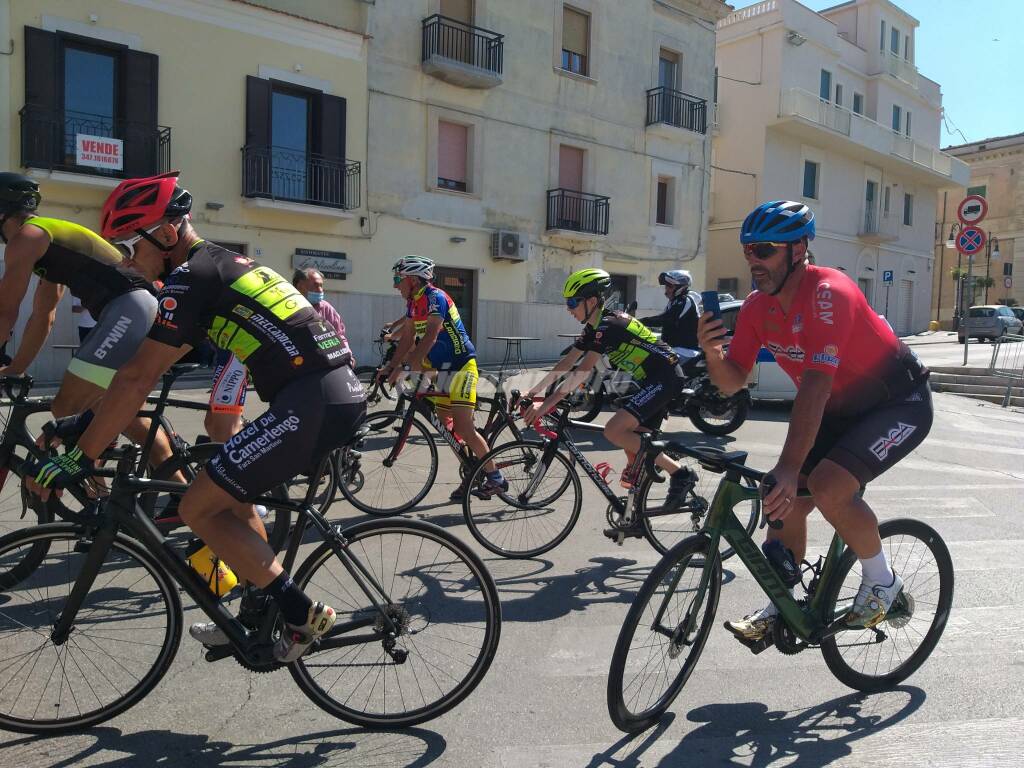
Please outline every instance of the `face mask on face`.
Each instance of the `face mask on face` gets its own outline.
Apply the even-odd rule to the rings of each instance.
[[[324,292],[307,291],[306,296],[307,300],[312,304],[317,304],[323,301],[325,296]]]

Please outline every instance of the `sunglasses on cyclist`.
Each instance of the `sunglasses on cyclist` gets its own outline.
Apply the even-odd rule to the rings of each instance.
[[[583,304],[586,298],[575,297],[569,298],[565,299],[567,308],[571,310],[574,309]]]
[[[113,244],[122,254],[126,260],[133,260],[135,255],[135,246],[144,238],[144,234],[138,234],[130,238],[117,242]],[[149,235],[164,225],[161,223],[145,231],[145,235]]]
[[[760,260],[766,260],[772,257],[775,253],[777,248],[789,246],[789,243],[765,241],[763,242],[757,242],[744,245],[743,249],[745,256],[753,256]]]
[[[393,274],[393,284],[396,288],[404,279],[404,276],[397,274]]]

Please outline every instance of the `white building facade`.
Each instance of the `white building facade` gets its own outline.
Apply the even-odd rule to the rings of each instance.
[[[817,238],[811,247],[818,264],[839,268],[855,279],[871,303],[902,335],[922,331],[928,324],[935,245],[935,208],[940,190],[966,186],[970,174],[965,163],[939,150],[941,109],[940,86],[919,73],[913,62],[918,21],[887,0],[853,0],[817,13],[792,0],[767,0],[731,14],[718,24],[717,57],[718,79],[707,284],[747,295],[750,276],[737,241],[743,217],[760,201],[779,198],[802,200],[816,212]]]

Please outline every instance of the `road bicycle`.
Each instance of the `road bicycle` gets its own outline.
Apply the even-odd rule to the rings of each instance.
[[[603,426],[570,419],[571,406],[563,401],[548,419],[541,441],[522,440],[498,446],[487,454],[468,479],[469,492],[463,502],[463,513],[470,532],[482,546],[500,556],[515,558],[535,557],[554,548],[568,536],[578,520],[583,500],[578,467],[588,476],[608,502],[605,515],[610,529],[605,533],[620,545],[629,536],[643,536],[662,555],[679,540],[701,529],[710,506],[711,486],[698,473],[694,462],[685,463],[679,471],[690,473],[690,480],[679,504],[668,504],[667,489],[659,484],[665,478],[650,471],[642,458],[637,478],[624,497],[610,487],[608,478],[613,470],[608,463],[591,464],[577,444],[571,431],[601,433]],[[509,483],[508,490],[491,495],[472,492],[484,483],[483,462],[493,462]],[[753,496],[741,514],[747,528],[752,531],[760,514],[760,500]],[[641,434],[641,455],[647,454],[653,436]],[[732,555],[731,548],[721,552],[722,560]],[[669,450],[671,458],[687,457]]]
[[[745,452],[715,453],[671,443],[651,446],[691,456],[709,470],[723,475],[701,532],[680,542],[661,558],[640,588],[622,626],[612,657],[607,690],[608,711],[616,726],[626,732],[642,731],[654,724],[674,701],[696,667],[713,625],[723,578],[719,539],[726,539],[779,612],[770,635],[757,642],[741,641],[756,654],[773,645],[787,656],[812,648],[820,649],[828,669],[844,684],[861,691],[872,692],[891,688],[906,679],[924,663],[943,634],[953,600],[954,572],[948,548],[935,530],[918,520],[896,519],[882,522],[879,526],[883,547],[893,569],[904,579],[904,586],[882,622],[871,628],[851,628],[844,623],[861,583],[860,564],[854,553],[835,533],[824,558],[801,566],[806,598],[795,599],[734,512],[735,505],[748,503],[760,493],[745,481],[763,482],[765,474],[745,466]]]
[[[231,657],[249,671],[268,672],[284,666],[273,659],[273,645],[282,628],[275,602],[247,586],[239,619],[233,616],[135,502],[136,493],[184,491],[184,484],[140,478],[134,474],[136,448],[123,448],[115,470],[96,471],[113,479],[111,490],[91,523],[50,523],[0,537],[0,565],[24,561],[24,552],[42,544],[47,554],[34,571],[13,584],[0,578],[0,728],[25,733],[58,733],[95,725],[126,711],[145,697],[169,669],[180,643],[183,621],[179,588],[226,634],[229,644],[206,649],[208,663]],[[370,520],[346,528],[330,523],[312,504],[315,482],[303,502],[266,497],[255,501],[298,515],[281,563],[305,592],[330,603],[337,613],[336,626],[288,668],[298,687],[318,706],[342,720],[369,727],[404,727],[430,720],[455,706],[477,686],[489,667],[498,645],[501,621],[497,588],[481,560],[455,537],[435,525],[404,519]],[[308,529],[323,540],[295,571],[293,566]],[[313,476],[328,470],[325,456]]]
[[[351,448],[337,452],[335,470],[342,495],[356,508],[368,514],[386,516],[400,514],[412,508],[424,498],[435,482],[438,468],[438,445],[427,424],[431,425],[436,433],[455,455],[463,482],[476,466],[477,460],[465,443],[454,434],[451,423],[439,414],[434,400],[440,396],[436,390],[418,387],[399,390],[395,412],[369,414],[364,422],[368,429],[367,436]],[[522,433],[513,414],[521,394],[515,389],[507,396],[501,386],[496,386],[493,397],[477,396],[476,427],[490,447],[505,439],[522,439]]]
[[[354,371],[367,393],[367,409],[372,410],[382,407],[392,408],[397,400],[397,394],[394,387],[380,377],[379,372],[391,361],[397,348],[397,343],[389,338],[389,330],[386,326],[380,330],[378,337],[373,342],[377,350],[380,360],[376,366],[368,365],[357,366]]]

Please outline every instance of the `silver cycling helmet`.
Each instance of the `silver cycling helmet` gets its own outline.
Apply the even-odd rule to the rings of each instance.
[[[400,276],[415,276],[427,280],[432,280],[434,275],[434,262],[429,258],[416,255],[409,255],[398,258],[393,267],[393,271]]]
[[[692,275],[686,270],[671,270],[660,273],[658,280],[659,285],[669,285],[690,287],[692,280]]]

